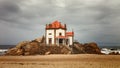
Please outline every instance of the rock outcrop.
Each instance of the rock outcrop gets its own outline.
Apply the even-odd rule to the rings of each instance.
[[[17,44],[16,47],[12,48],[7,51],[5,55],[14,55],[12,56],[19,55],[41,55],[56,54],[70,54],[71,52],[71,50],[66,46],[60,45],[62,46],[55,46],[57,45],[50,46],[46,46],[43,42],[45,41],[43,40],[44,38],[41,39],[36,39],[32,41],[24,41]]]
[[[74,43],[73,48],[73,53],[78,54],[101,54],[101,52],[99,48],[96,43],[93,42],[89,43],[81,44],[77,42],[78,43]]]
[[[101,54],[101,52],[99,48],[96,43],[93,42],[91,43],[80,44],[79,42],[74,43],[74,44],[71,49],[70,47],[63,45],[58,46],[54,45],[48,45],[50,46],[46,45],[45,44],[45,40],[44,35],[42,38],[38,38],[34,40],[30,41],[25,41],[18,43],[15,47],[8,49],[8,50],[5,55],[14,55],[12,56],[17,55],[42,55],[57,54],[72,54],[70,53],[77,54]]]
[[[67,47],[66,49],[66,46],[60,45],[62,46],[40,46],[39,54],[42,55],[55,54],[71,54],[71,49],[70,51]]]
[[[24,42],[20,42],[17,46],[16,44],[16,47],[9,49],[6,53],[6,55],[31,55],[38,54],[39,48],[39,43],[34,41],[29,42],[31,41],[22,41]]]
[[[120,55],[119,52],[112,52],[110,53],[108,54],[110,55]]]

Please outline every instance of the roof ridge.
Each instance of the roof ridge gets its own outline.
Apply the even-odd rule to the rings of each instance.
[[[51,23],[51,27],[48,25],[47,28],[61,28],[65,29],[64,28],[66,29],[65,25],[61,24],[62,23],[57,20],[55,20],[55,21]]]

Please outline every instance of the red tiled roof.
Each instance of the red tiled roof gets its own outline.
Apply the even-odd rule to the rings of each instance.
[[[55,21],[52,23],[46,26],[47,29],[52,28],[59,28],[66,29],[66,27],[62,25],[59,21],[55,20],[57,21]]]
[[[74,32],[66,32],[66,36],[74,36]]]

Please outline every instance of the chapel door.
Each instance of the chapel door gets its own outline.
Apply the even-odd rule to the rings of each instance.
[[[49,38],[49,44],[52,44],[52,38]]]
[[[63,39],[59,39],[59,44],[62,45],[63,43]]]

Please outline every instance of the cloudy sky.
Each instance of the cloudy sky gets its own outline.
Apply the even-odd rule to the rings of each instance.
[[[58,20],[63,23],[66,23],[68,28],[68,30],[70,30],[74,29],[75,35],[75,39],[82,43],[89,42],[96,42],[100,45],[120,45],[120,1],[118,0],[0,0],[0,43],[1,45],[8,44],[16,44],[21,41],[26,40],[31,40],[33,39],[41,36],[44,35],[45,29],[45,24],[50,23],[56,20]]]

